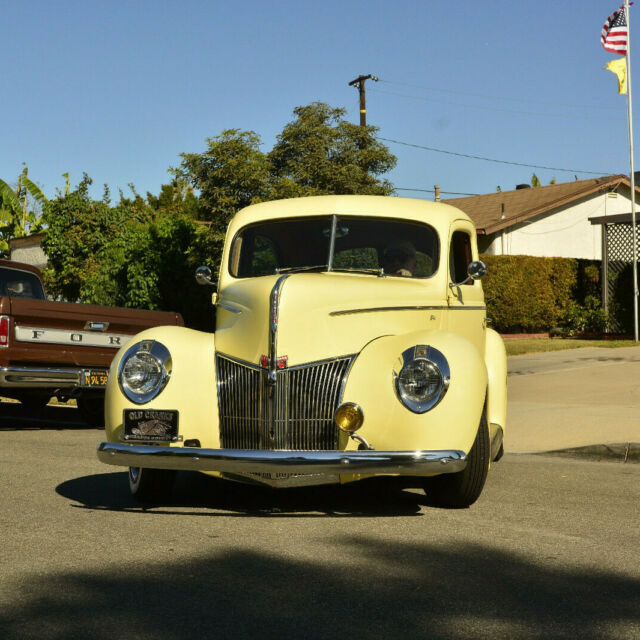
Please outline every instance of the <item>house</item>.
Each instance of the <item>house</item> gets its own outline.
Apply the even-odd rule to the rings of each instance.
[[[600,218],[630,213],[630,177],[621,174],[532,188],[528,185],[520,185],[514,190],[461,198],[447,199],[447,203],[457,207],[469,215],[478,229],[478,245],[481,253],[514,255],[519,254],[543,257],[562,257],[601,260],[603,256],[603,224],[592,224],[589,218]],[[636,186],[636,202],[640,202],[640,187]],[[640,210],[637,217],[640,222]]]

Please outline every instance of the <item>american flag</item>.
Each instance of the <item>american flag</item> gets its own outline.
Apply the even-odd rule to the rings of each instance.
[[[625,11],[623,6],[610,15],[604,25],[601,32],[601,44],[606,50],[612,52],[622,55],[626,55],[627,51],[627,44],[628,32]]]

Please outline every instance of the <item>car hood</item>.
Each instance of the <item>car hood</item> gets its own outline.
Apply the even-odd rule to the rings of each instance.
[[[289,366],[357,353],[369,342],[383,335],[393,335],[421,329],[441,328],[443,308],[443,295],[439,295],[435,279],[417,280],[348,273],[296,273],[285,276],[269,276],[240,280],[226,287],[219,295],[217,313],[216,342],[217,351],[242,360],[258,364],[262,355],[268,355],[270,342],[271,293],[280,279],[280,292],[277,307],[276,356],[286,357]]]

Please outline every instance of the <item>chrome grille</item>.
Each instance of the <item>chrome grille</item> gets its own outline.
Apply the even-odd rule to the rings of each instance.
[[[269,384],[266,370],[251,364],[239,362],[221,355],[217,355],[218,392],[221,446],[225,448],[310,450],[332,450],[338,448],[338,431],[333,419],[353,356],[299,366],[277,371],[275,384]]]

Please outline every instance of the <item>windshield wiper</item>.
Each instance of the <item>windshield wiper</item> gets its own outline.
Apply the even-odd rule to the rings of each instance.
[[[284,267],[275,269],[275,272],[279,274],[282,273],[289,273],[306,271],[323,270],[328,270],[328,264],[324,264],[322,265],[304,266]]]
[[[348,272],[361,273],[375,275],[379,277],[384,276],[384,268],[368,268],[346,267],[333,267],[331,271],[344,272]]]

